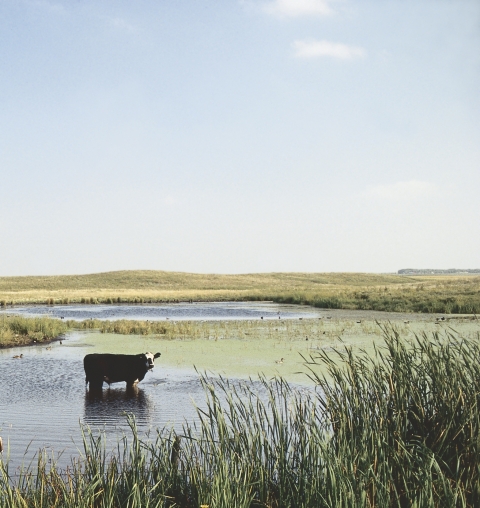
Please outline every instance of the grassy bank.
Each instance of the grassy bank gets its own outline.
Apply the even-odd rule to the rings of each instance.
[[[68,325],[61,321],[54,319],[41,317],[37,318],[26,318],[19,316],[14,316],[0,315],[0,347],[10,347],[26,345],[37,343],[47,342],[55,338],[64,333],[68,330]]]
[[[281,303],[308,304],[323,308],[364,309],[401,312],[446,313],[480,313],[480,276],[411,276],[345,273],[279,273],[234,275],[194,274],[175,272],[147,271],[124,271],[87,275],[67,276],[19,277],[0,277],[0,305],[39,303],[59,304],[78,303],[148,303],[190,301],[247,301],[270,300]]]
[[[139,440],[132,421],[133,436],[128,443],[126,437],[112,454],[106,452],[105,440],[86,432],[83,458],[74,461],[68,471],[59,471],[46,455],[40,455],[37,469],[30,466],[18,476],[11,475],[5,462],[0,464],[1,505],[9,508],[24,507],[196,507],[207,506],[211,508],[310,507],[474,507],[480,504],[480,410],[477,402],[480,389],[480,338],[469,340],[435,334],[407,342],[389,330],[384,346],[373,355],[344,351],[332,356],[322,351],[306,359],[319,390],[297,392],[285,381],[263,382],[263,396],[259,396],[249,383],[240,384],[221,379],[202,378],[208,407],[198,411],[199,421],[196,426],[185,424],[181,437],[164,428],[153,443]],[[325,376],[315,372],[327,368]]]

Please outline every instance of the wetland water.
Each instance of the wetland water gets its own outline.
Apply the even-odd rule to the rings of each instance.
[[[196,415],[192,399],[201,407],[204,403],[204,394],[193,365],[216,372],[221,372],[231,378],[254,376],[259,372],[265,372],[268,376],[280,374],[290,380],[299,379],[291,376],[303,368],[299,352],[306,354],[315,349],[328,349],[340,334],[348,343],[364,346],[380,337],[375,321],[400,323],[407,333],[456,326],[469,333],[478,333],[478,321],[448,321],[437,323],[434,316],[317,309],[268,303],[226,303],[222,304],[115,305],[32,306],[7,310],[7,314],[17,313],[27,316],[49,315],[71,319],[163,319],[212,322],[221,331],[222,321],[232,329],[235,337],[230,339],[212,338],[165,340],[157,337],[127,336],[89,332],[70,332],[62,343],[0,350],[0,434],[4,442],[4,458],[9,445],[11,473],[23,462],[28,463],[40,448],[63,453],[60,464],[66,466],[81,446],[80,422],[87,424],[95,430],[104,428],[109,436],[117,436],[127,430],[126,413],[134,413],[141,433],[172,425],[180,432],[183,421],[192,421]],[[91,395],[84,384],[83,356],[92,352],[138,353],[143,351],[162,352],[161,356],[135,391],[126,391],[124,383],[113,384],[110,389],[105,386],[101,395]],[[13,358],[22,353],[24,358]],[[306,340],[305,329],[310,338]]]
[[[165,365],[158,359],[155,367],[138,386],[137,390],[127,391],[123,382],[104,387],[102,395],[91,395],[84,383],[83,357],[90,352],[108,350],[112,352],[136,353],[157,347],[161,352],[165,349],[163,344],[153,345],[148,341],[123,336],[101,337],[101,347],[87,340],[96,334],[85,332],[70,332],[62,343],[0,350],[0,434],[4,443],[4,459],[9,447],[10,467],[16,469],[22,462],[28,463],[40,448],[63,454],[60,463],[66,465],[81,445],[80,423],[87,424],[94,429],[105,429],[108,435],[118,435],[127,430],[126,413],[134,414],[140,431],[144,433],[149,430],[173,425],[179,432],[184,421],[192,421],[196,414],[192,401],[201,406],[205,398],[197,375],[192,369]],[[28,306],[9,309],[0,313],[22,315],[26,317],[46,316],[78,320],[91,319],[184,320],[235,320],[286,319],[313,318],[321,314],[314,308],[268,303],[228,303],[145,305],[88,305]],[[23,358],[13,358],[22,354]]]
[[[106,385],[101,395],[89,393],[84,384],[83,356],[95,349],[83,342],[87,333],[72,332],[64,344],[54,343],[49,351],[43,346],[0,350],[0,377],[1,391],[0,414],[0,434],[3,439],[6,457],[7,441],[10,448],[10,467],[18,467],[24,459],[27,463],[38,449],[43,448],[57,453],[64,450],[62,463],[68,464],[70,455],[76,454],[77,446],[81,446],[80,422],[87,424],[94,429],[105,429],[108,434],[118,434],[127,429],[125,413],[134,413],[141,433],[171,423],[180,428],[184,419],[192,420],[195,414],[191,398],[203,402],[203,393],[197,376],[178,369],[156,365],[135,390],[126,391],[124,383],[113,384],[109,390]],[[14,359],[13,355],[25,355],[20,359]]]
[[[267,319],[278,319],[279,315],[283,319],[313,318],[322,315],[321,310],[306,306],[285,305],[268,302],[224,302],[202,303],[187,303],[152,305],[144,304],[133,305],[129,304],[67,305],[36,305],[12,308],[1,312],[11,314],[15,313],[26,316],[46,316],[76,320],[96,319],[111,320],[127,319],[133,320],[249,320],[262,318]]]

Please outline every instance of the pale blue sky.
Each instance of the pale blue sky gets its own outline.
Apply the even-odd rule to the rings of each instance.
[[[465,0],[194,0],[0,0],[0,275],[83,273],[124,269],[156,269],[197,272],[342,271],[392,272],[404,267],[480,268],[480,2]]]

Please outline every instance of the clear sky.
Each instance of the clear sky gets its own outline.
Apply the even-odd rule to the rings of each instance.
[[[0,275],[67,274],[129,269],[144,269],[228,273],[287,271],[344,271],[391,272],[401,268],[480,268],[480,2],[473,0],[0,0]]]

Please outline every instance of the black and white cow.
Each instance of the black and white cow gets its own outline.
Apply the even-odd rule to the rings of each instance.
[[[154,367],[154,359],[160,357],[161,353],[152,354],[149,352],[135,355],[111,354],[89,354],[84,357],[84,366],[86,377],[86,383],[89,383],[91,388],[101,388],[104,382],[109,384],[124,381],[128,387],[132,387],[144,379],[146,373]]]

